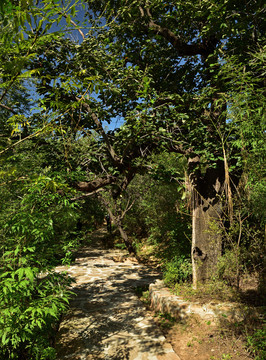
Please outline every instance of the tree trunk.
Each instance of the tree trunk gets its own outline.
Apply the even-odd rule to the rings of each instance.
[[[193,208],[192,215],[192,257],[193,279],[193,285],[196,289],[198,283],[202,283],[211,278],[216,273],[218,259],[221,255],[222,247],[221,220],[221,204],[215,203],[214,199],[206,199],[201,196]]]
[[[123,228],[120,221],[121,220],[117,221],[116,220],[116,225],[120,233],[121,237],[123,240],[130,254],[135,254],[135,250],[130,241],[128,238],[127,234]]]
[[[121,219],[118,216],[114,215],[110,208],[106,206],[108,212],[112,222],[116,225],[120,233],[122,239],[128,250],[130,254],[134,253],[135,255],[135,250],[130,241],[121,223]]]
[[[192,197],[192,255],[193,285],[195,289],[199,283],[203,283],[210,279],[216,272],[218,260],[222,252],[222,208],[221,197],[224,181],[224,172],[222,163],[215,168],[208,168],[203,176],[199,170],[191,172],[190,181],[190,189]],[[199,165],[199,158],[195,158],[189,160],[189,167]]]

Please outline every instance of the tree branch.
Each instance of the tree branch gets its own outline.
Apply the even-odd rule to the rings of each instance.
[[[176,35],[169,29],[161,26],[155,23],[153,19],[149,8],[145,8],[148,19],[147,28],[151,31],[158,35],[160,35],[166,40],[171,43],[178,52],[179,56],[188,56],[201,55],[205,57],[210,53],[206,44],[200,43],[188,44],[183,41],[180,37]],[[145,12],[143,8],[139,6],[140,13],[142,18],[146,17],[145,16]]]
[[[0,155],[4,153],[17,145],[23,142],[24,141],[39,135],[44,129],[51,125],[52,124],[48,124],[46,125],[42,128],[34,133],[20,140],[8,147],[1,151],[0,150]]]
[[[63,94],[62,91],[60,95],[63,100],[68,102],[68,103],[72,101],[79,102],[85,111],[89,114],[96,125],[100,131],[101,134],[104,140],[106,145],[113,164],[115,166],[120,170],[123,166],[123,161],[115,152],[109,140],[108,136],[104,130],[101,122],[98,118],[97,116],[92,110],[89,104],[84,101],[84,94],[80,97],[73,95]],[[42,85],[48,90],[46,91],[53,93],[53,89],[52,85],[47,84]]]
[[[99,189],[98,189],[92,192],[81,195],[70,199],[70,201],[74,201],[81,200],[88,197],[96,194],[100,192],[106,190],[102,188],[101,188]]]
[[[78,32],[79,32],[83,39],[83,41],[85,40],[85,36],[83,32],[82,31],[74,21],[70,19],[70,23],[77,28]],[[63,17],[67,18],[67,15],[61,12],[59,12]]]
[[[74,184],[74,187],[78,190],[87,193],[94,192],[99,189],[110,184],[112,184],[116,182],[117,180],[117,178],[113,176],[109,176],[104,178],[100,178],[87,182],[78,182]]]
[[[82,105],[87,112],[89,113],[92,118],[92,119],[99,129],[102,135],[107,147],[108,151],[113,163],[116,167],[121,168],[122,164],[122,159],[120,159],[115,152],[111,144],[110,143],[108,136],[104,130],[101,122],[98,118],[97,116],[92,110],[90,106],[90,105],[85,102],[82,102]],[[77,102],[82,100],[76,97]]]
[[[0,107],[1,107],[11,112],[16,115],[17,115],[17,112],[11,108],[1,103],[0,102]]]

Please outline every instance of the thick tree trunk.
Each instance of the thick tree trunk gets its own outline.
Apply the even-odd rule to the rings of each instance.
[[[201,196],[195,205],[192,212],[192,257],[193,279],[193,284],[196,289],[198,283],[202,283],[211,278],[216,273],[218,259],[221,255],[222,247],[221,220],[221,204],[215,203],[214,199],[205,199]]]
[[[216,272],[218,260],[221,255],[222,249],[222,206],[221,197],[224,181],[224,174],[223,165],[222,163],[216,168],[207,169],[206,173],[202,175],[199,170],[190,174],[190,189],[192,197],[192,257],[193,279],[193,285],[195,289],[199,283],[203,283],[210,279]],[[190,159],[191,165],[199,164],[199,158]]]

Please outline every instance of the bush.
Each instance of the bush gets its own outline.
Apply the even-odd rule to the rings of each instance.
[[[174,285],[175,283],[186,282],[191,281],[192,277],[192,267],[191,260],[187,258],[186,259],[184,255],[179,257],[175,257],[169,262],[164,265],[163,275],[165,283],[168,285]]]
[[[265,325],[263,329],[258,329],[251,335],[247,336],[247,344],[249,349],[255,356],[255,360],[262,360],[266,358],[266,330]]]
[[[66,196],[61,196],[56,190],[59,185],[56,181],[44,176],[40,176],[27,184],[20,195],[21,200],[14,203],[7,217],[3,211],[0,212],[1,234],[0,285],[0,358],[16,360],[55,360],[55,351],[52,346],[54,333],[61,314],[66,310],[71,293],[67,290],[69,283],[68,277],[51,271],[56,254],[61,254],[65,261],[69,260],[70,250],[75,246],[75,242],[62,233],[56,228],[54,219],[60,214],[64,214],[62,227],[71,228],[70,224],[74,224],[73,215],[76,208]]]
[[[9,251],[5,253],[1,261],[0,274],[0,355],[1,359],[25,360],[51,360],[55,359],[55,352],[51,345],[51,341],[56,323],[59,319],[60,315],[67,307],[69,298],[72,294],[66,289],[69,284],[69,279],[64,275],[51,272],[47,272],[45,276],[40,276],[39,268],[30,265],[30,254],[34,252],[34,248],[20,249],[18,248],[14,251]]]

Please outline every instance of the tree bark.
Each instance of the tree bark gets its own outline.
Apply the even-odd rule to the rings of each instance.
[[[114,215],[110,208],[106,206],[108,212],[112,222],[116,225],[120,233],[120,235],[130,254],[135,254],[135,250],[130,241],[126,232],[123,227],[121,223],[121,219],[117,216]]]
[[[208,168],[203,176],[199,170],[191,172],[190,181],[190,189],[192,197],[192,250],[191,248],[192,256],[193,282],[194,289],[200,284],[210,280],[217,270],[217,264],[222,252],[222,210],[223,212],[221,197],[223,191],[224,179],[224,171],[222,162],[215,168]],[[199,157],[189,160],[189,165],[195,167],[195,164],[199,164]]]
[[[135,254],[135,250],[130,241],[122,225],[121,224],[120,220],[119,220],[115,222],[115,223],[120,233],[121,237],[123,240],[130,254]]]
[[[216,272],[218,260],[222,252],[222,248],[221,219],[222,206],[219,202],[215,204],[215,199],[205,199],[200,196],[200,200],[196,201],[192,211],[192,258],[193,280],[193,285],[195,289],[198,283],[203,283],[210,279]]]

